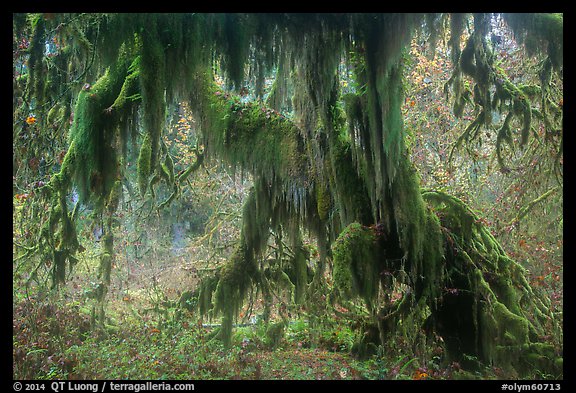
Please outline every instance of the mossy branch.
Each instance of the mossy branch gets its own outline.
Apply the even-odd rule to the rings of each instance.
[[[550,189],[524,206],[519,209],[518,213],[505,227],[511,227],[516,225],[538,204],[553,194],[562,187],[558,185]]]

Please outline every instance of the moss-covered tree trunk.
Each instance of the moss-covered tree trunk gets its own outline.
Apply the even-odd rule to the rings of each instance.
[[[456,198],[439,192],[421,190],[416,172],[409,160],[404,143],[400,109],[402,94],[398,63],[394,61],[389,68],[378,71],[365,96],[347,96],[348,112],[354,112],[348,132],[359,136],[357,145],[351,142],[336,115],[327,117],[331,123],[323,165],[311,165],[310,144],[327,142],[309,138],[290,121],[268,108],[255,104],[243,104],[234,96],[218,89],[209,73],[199,72],[194,83],[193,105],[205,134],[207,149],[234,165],[250,171],[256,181],[244,209],[244,221],[239,247],[229,263],[222,269],[214,295],[214,312],[223,314],[222,335],[226,343],[230,343],[232,324],[250,285],[258,285],[260,278],[257,261],[267,242],[270,229],[294,219],[315,234],[335,233],[338,238],[320,237],[319,242],[332,242],[331,252],[334,268],[335,286],[342,300],[361,297],[370,311],[372,322],[365,326],[365,338],[358,346],[359,352],[368,353],[371,347],[400,339],[417,347],[431,337],[441,337],[449,358],[464,363],[469,359],[523,372],[538,367],[558,370],[561,363],[555,362],[552,346],[541,342],[544,322],[550,318],[545,304],[532,293],[523,268],[506,256],[499,244],[468,207]],[[399,298],[391,301],[391,292],[402,293]],[[342,113],[336,108],[331,108],[330,113]],[[325,171],[320,178],[318,167]]]

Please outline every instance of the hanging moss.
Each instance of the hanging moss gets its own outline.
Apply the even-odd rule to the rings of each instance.
[[[537,51],[546,52],[555,69],[560,69],[563,64],[563,14],[559,13],[524,13],[520,14],[503,14],[504,18],[514,31],[516,37],[519,41],[524,43],[529,52],[533,52]]]
[[[45,96],[44,91],[46,68],[44,63],[45,43],[45,21],[41,14],[31,14],[28,18],[28,22],[32,28],[32,35],[28,49],[29,55],[27,65],[28,69],[27,84],[27,90],[29,95],[36,98],[38,107],[44,103]]]
[[[52,288],[56,288],[60,285],[66,283],[66,262],[69,263],[70,271],[77,262],[77,259],[73,256],[79,247],[76,230],[71,217],[68,211],[65,198],[58,191],[53,198],[53,208],[51,209],[49,218],[45,229],[41,231],[41,236],[48,241],[51,252],[52,266],[51,272],[52,284]]]
[[[198,300],[197,305],[199,313],[203,316],[210,315],[213,308],[212,296],[216,289],[218,284],[219,278],[219,274],[215,274],[203,278],[200,283],[198,291]]]
[[[316,184],[316,196],[318,217],[319,217],[321,221],[325,221],[328,219],[330,212],[332,208],[332,200],[331,195],[328,191],[328,189],[325,185],[321,184]]]
[[[254,278],[256,266],[250,252],[245,245],[241,245],[235,252],[232,257],[220,271],[220,276],[213,297],[214,310],[213,311],[215,315],[221,314],[223,318],[220,333],[220,337],[226,346],[230,346],[231,342],[232,325],[244,301],[248,290]]]
[[[366,183],[362,181],[364,176],[360,175],[354,165],[353,156],[353,149],[349,141],[340,135],[331,139],[331,144],[329,154],[329,164],[326,168],[330,168],[330,187],[335,198],[335,204],[338,211],[338,215],[343,228],[347,223],[356,221],[366,224],[374,222],[374,216],[372,212],[368,189]]]
[[[158,21],[151,15],[149,21],[150,25],[142,35],[142,53],[140,63],[140,76],[142,100],[142,104],[144,116],[143,121],[144,130],[148,136],[151,149],[150,162],[150,167],[154,169],[159,161],[160,149],[160,138],[164,126],[166,113],[165,90],[165,80],[166,72],[164,60],[164,46],[160,39],[157,25]]]
[[[150,176],[152,172],[151,158],[152,152],[152,145],[151,138],[147,133],[144,137],[140,150],[137,162],[137,173],[139,189],[142,196],[144,196],[148,188],[148,184]]]
[[[192,100],[196,112],[200,114],[205,137],[205,144],[208,155],[218,155],[232,165],[241,167],[269,184],[279,185],[281,194],[274,195],[291,203],[295,210],[304,216],[309,196],[307,185],[310,180],[309,166],[305,150],[305,145],[297,127],[290,121],[273,110],[254,103],[242,104],[238,97],[219,90],[209,75],[198,73],[195,86],[198,96]]]
[[[241,14],[224,14],[222,17],[222,41],[223,49],[223,67],[232,85],[238,89],[243,86],[243,83],[245,74],[244,69],[249,53],[249,43],[250,33],[248,30],[251,26],[249,22],[249,15]]]
[[[292,265],[294,273],[294,278],[293,282],[294,286],[294,303],[301,304],[304,302],[304,296],[306,292],[308,284],[308,267],[307,262],[308,258],[307,253],[303,246],[299,226],[295,225],[291,235],[292,239],[292,247],[294,255],[292,261]]]

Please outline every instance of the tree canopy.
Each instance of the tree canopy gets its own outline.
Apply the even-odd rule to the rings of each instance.
[[[16,157],[28,162],[47,141],[33,137],[31,124],[48,132],[41,138],[65,138],[68,146],[49,181],[35,186],[48,203],[49,218],[38,231],[34,251],[51,258],[53,287],[65,282],[66,269],[73,267],[82,248],[76,236],[76,206],[83,203],[105,218],[100,264],[101,298],[105,298],[114,258],[114,215],[124,191],[129,163],[135,160],[140,195],[157,199],[155,188],[162,183],[171,190],[167,198],[157,202],[160,209],[179,197],[187,179],[207,160],[220,160],[253,177],[253,185],[243,208],[240,242],[228,262],[201,285],[197,294],[200,311],[223,320],[219,337],[229,344],[234,321],[251,288],[256,287],[270,300],[270,282],[288,282],[294,303],[308,305],[323,294],[331,307],[361,300],[365,316],[359,328],[365,334],[354,350],[363,356],[378,346],[402,338],[416,346],[438,341],[454,359],[477,359],[480,363],[497,364],[524,373],[534,367],[558,371],[563,365],[545,339],[545,324],[553,319],[546,301],[535,296],[521,265],[510,258],[473,210],[459,199],[440,190],[423,190],[409,154],[403,120],[405,50],[414,34],[426,34],[431,47],[446,31],[453,69],[444,89],[457,117],[469,112],[471,120],[456,144],[470,148],[485,131],[496,135],[496,157],[502,172],[510,171],[507,156],[534,143],[553,147],[552,172],[562,187],[563,110],[557,87],[563,77],[563,14],[129,14],[14,14],[14,141],[26,143],[27,150]],[[178,172],[162,138],[170,113],[180,102],[188,103],[201,137],[193,147],[195,161],[185,170]],[[529,53],[539,57],[537,83],[512,78],[502,66],[493,19],[501,17]],[[286,235],[293,253],[273,270],[264,257],[272,233]],[[305,230],[315,239],[319,253],[318,263],[312,267],[301,237]],[[335,288],[327,294],[326,271],[331,271]],[[79,197],[71,210],[67,199],[75,189]],[[138,149],[137,157],[128,156],[128,145]]]

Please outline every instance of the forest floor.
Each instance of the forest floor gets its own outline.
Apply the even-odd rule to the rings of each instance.
[[[213,339],[216,328],[201,323],[193,314],[174,308],[167,308],[144,315],[135,308],[127,307],[124,300],[112,300],[108,306],[108,321],[104,329],[98,330],[90,327],[90,308],[76,300],[28,298],[15,298],[13,306],[13,378],[20,380],[64,379],[69,380],[266,380],[339,380],[362,379],[371,380],[410,379],[501,379],[496,370],[486,370],[482,373],[471,374],[460,369],[457,364],[441,365],[440,359],[423,360],[404,355],[380,354],[361,360],[351,355],[350,347],[355,336],[348,326],[333,324],[331,328],[314,328],[304,320],[297,320],[290,323],[280,341],[272,344],[266,336],[266,325],[262,322],[234,329],[232,347],[224,348],[220,340]]]
[[[221,341],[214,339],[220,319],[208,320],[182,308],[178,301],[182,291],[196,287],[199,267],[175,260],[164,262],[161,268],[141,265],[128,268],[119,266],[107,297],[105,327],[95,328],[91,320],[97,301],[90,298],[86,277],[95,273],[81,268],[57,294],[32,288],[26,293],[24,284],[14,285],[13,308],[13,378],[20,380],[62,379],[153,380],[340,380],[363,379],[369,380],[460,379],[509,379],[514,377],[492,368],[473,373],[462,370],[458,363],[445,360],[441,356],[415,357],[407,347],[403,349],[399,343],[366,359],[353,357],[351,349],[358,336],[348,322],[335,319],[319,321],[312,325],[304,315],[293,315],[280,340],[272,340],[267,333],[268,324],[256,317],[261,312],[262,304],[255,301],[248,318],[240,318],[243,325],[234,329],[231,348],[224,348]]]

